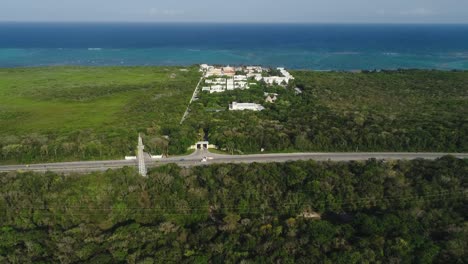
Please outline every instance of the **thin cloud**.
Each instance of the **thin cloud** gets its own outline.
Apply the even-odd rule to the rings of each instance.
[[[378,10],[376,11],[377,15],[387,15],[388,13],[386,10],[382,9],[380,10]]]
[[[417,9],[405,10],[400,12],[399,14],[405,16],[427,16],[434,15],[435,13],[434,11],[426,8],[415,8]]]
[[[174,16],[181,15],[185,14],[185,11],[181,10],[165,9],[152,8],[149,10],[149,14],[152,16],[162,16],[160,15],[167,16]]]

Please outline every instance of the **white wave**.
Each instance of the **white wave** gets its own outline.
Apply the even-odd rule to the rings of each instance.
[[[383,52],[382,54],[386,56],[399,56],[400,54],[401,53],[393,52]]]

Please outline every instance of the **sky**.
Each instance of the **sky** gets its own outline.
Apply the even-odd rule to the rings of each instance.
[[[283,23],[468,23],[468,0],[237,0],[231,1],[209,0],[0,0],[0,21],[29,22],[33,21],[44,22],[185,22],[206,22]]]

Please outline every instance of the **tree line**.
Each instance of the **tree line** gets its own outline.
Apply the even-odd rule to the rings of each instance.
[[[118,262],[141,263],[273,262],[288,263],[463,263],[466,258],[466,217],[468,160],[445,157],[434,161],[424,160],[402,161],[325,162],[305,161],[265,164],[230,164],[183,168],[172,165],[151,169],[148,178],[141,178],[133,168],[82,175],[72,175],[21,173],[1,173],[0,178],[0,263],[42,263],[59,262],[114,263]]]
[[[201,128],[208,133],[210,142],[230,152],[247,153],[258,152],[262,149],[269,152],[290,151],[419,151],[464,152],[468,151],[468,134],[466,90],[468,72],[447,72],[403,70],[399,71],[356,73],[339,73],[333,72],[321,73],[305,71],[292,72],[296,77],[295,81],[284,87],[280,86],[270,87],[260,83],[249,90],[228,92],[220,94],[203,94],[193,108],[193,112],[187,123],[196,130]],[[231,101],[261,103],[267,108],[261,112],[237,112],[227,111],[227,106]],[[264,92],[280,94],[276,103],[266,103]],[[301,90],[301,94],[296,94],[296,86]],[[208,109],[222,109],[215,112]]]

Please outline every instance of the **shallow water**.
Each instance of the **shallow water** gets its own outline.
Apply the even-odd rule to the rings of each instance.
[[[410,68],[439,69],[468,69],[468,25],[338,25],[316,24],[177,24],[101,23],[97,24],[85,23],[67,23],[63,24],[41,23],[0,23],[0,67],[43,66],[54,65],[188,65],[201,63],[220,64],[252,64],[324,70],[383,69]]]

